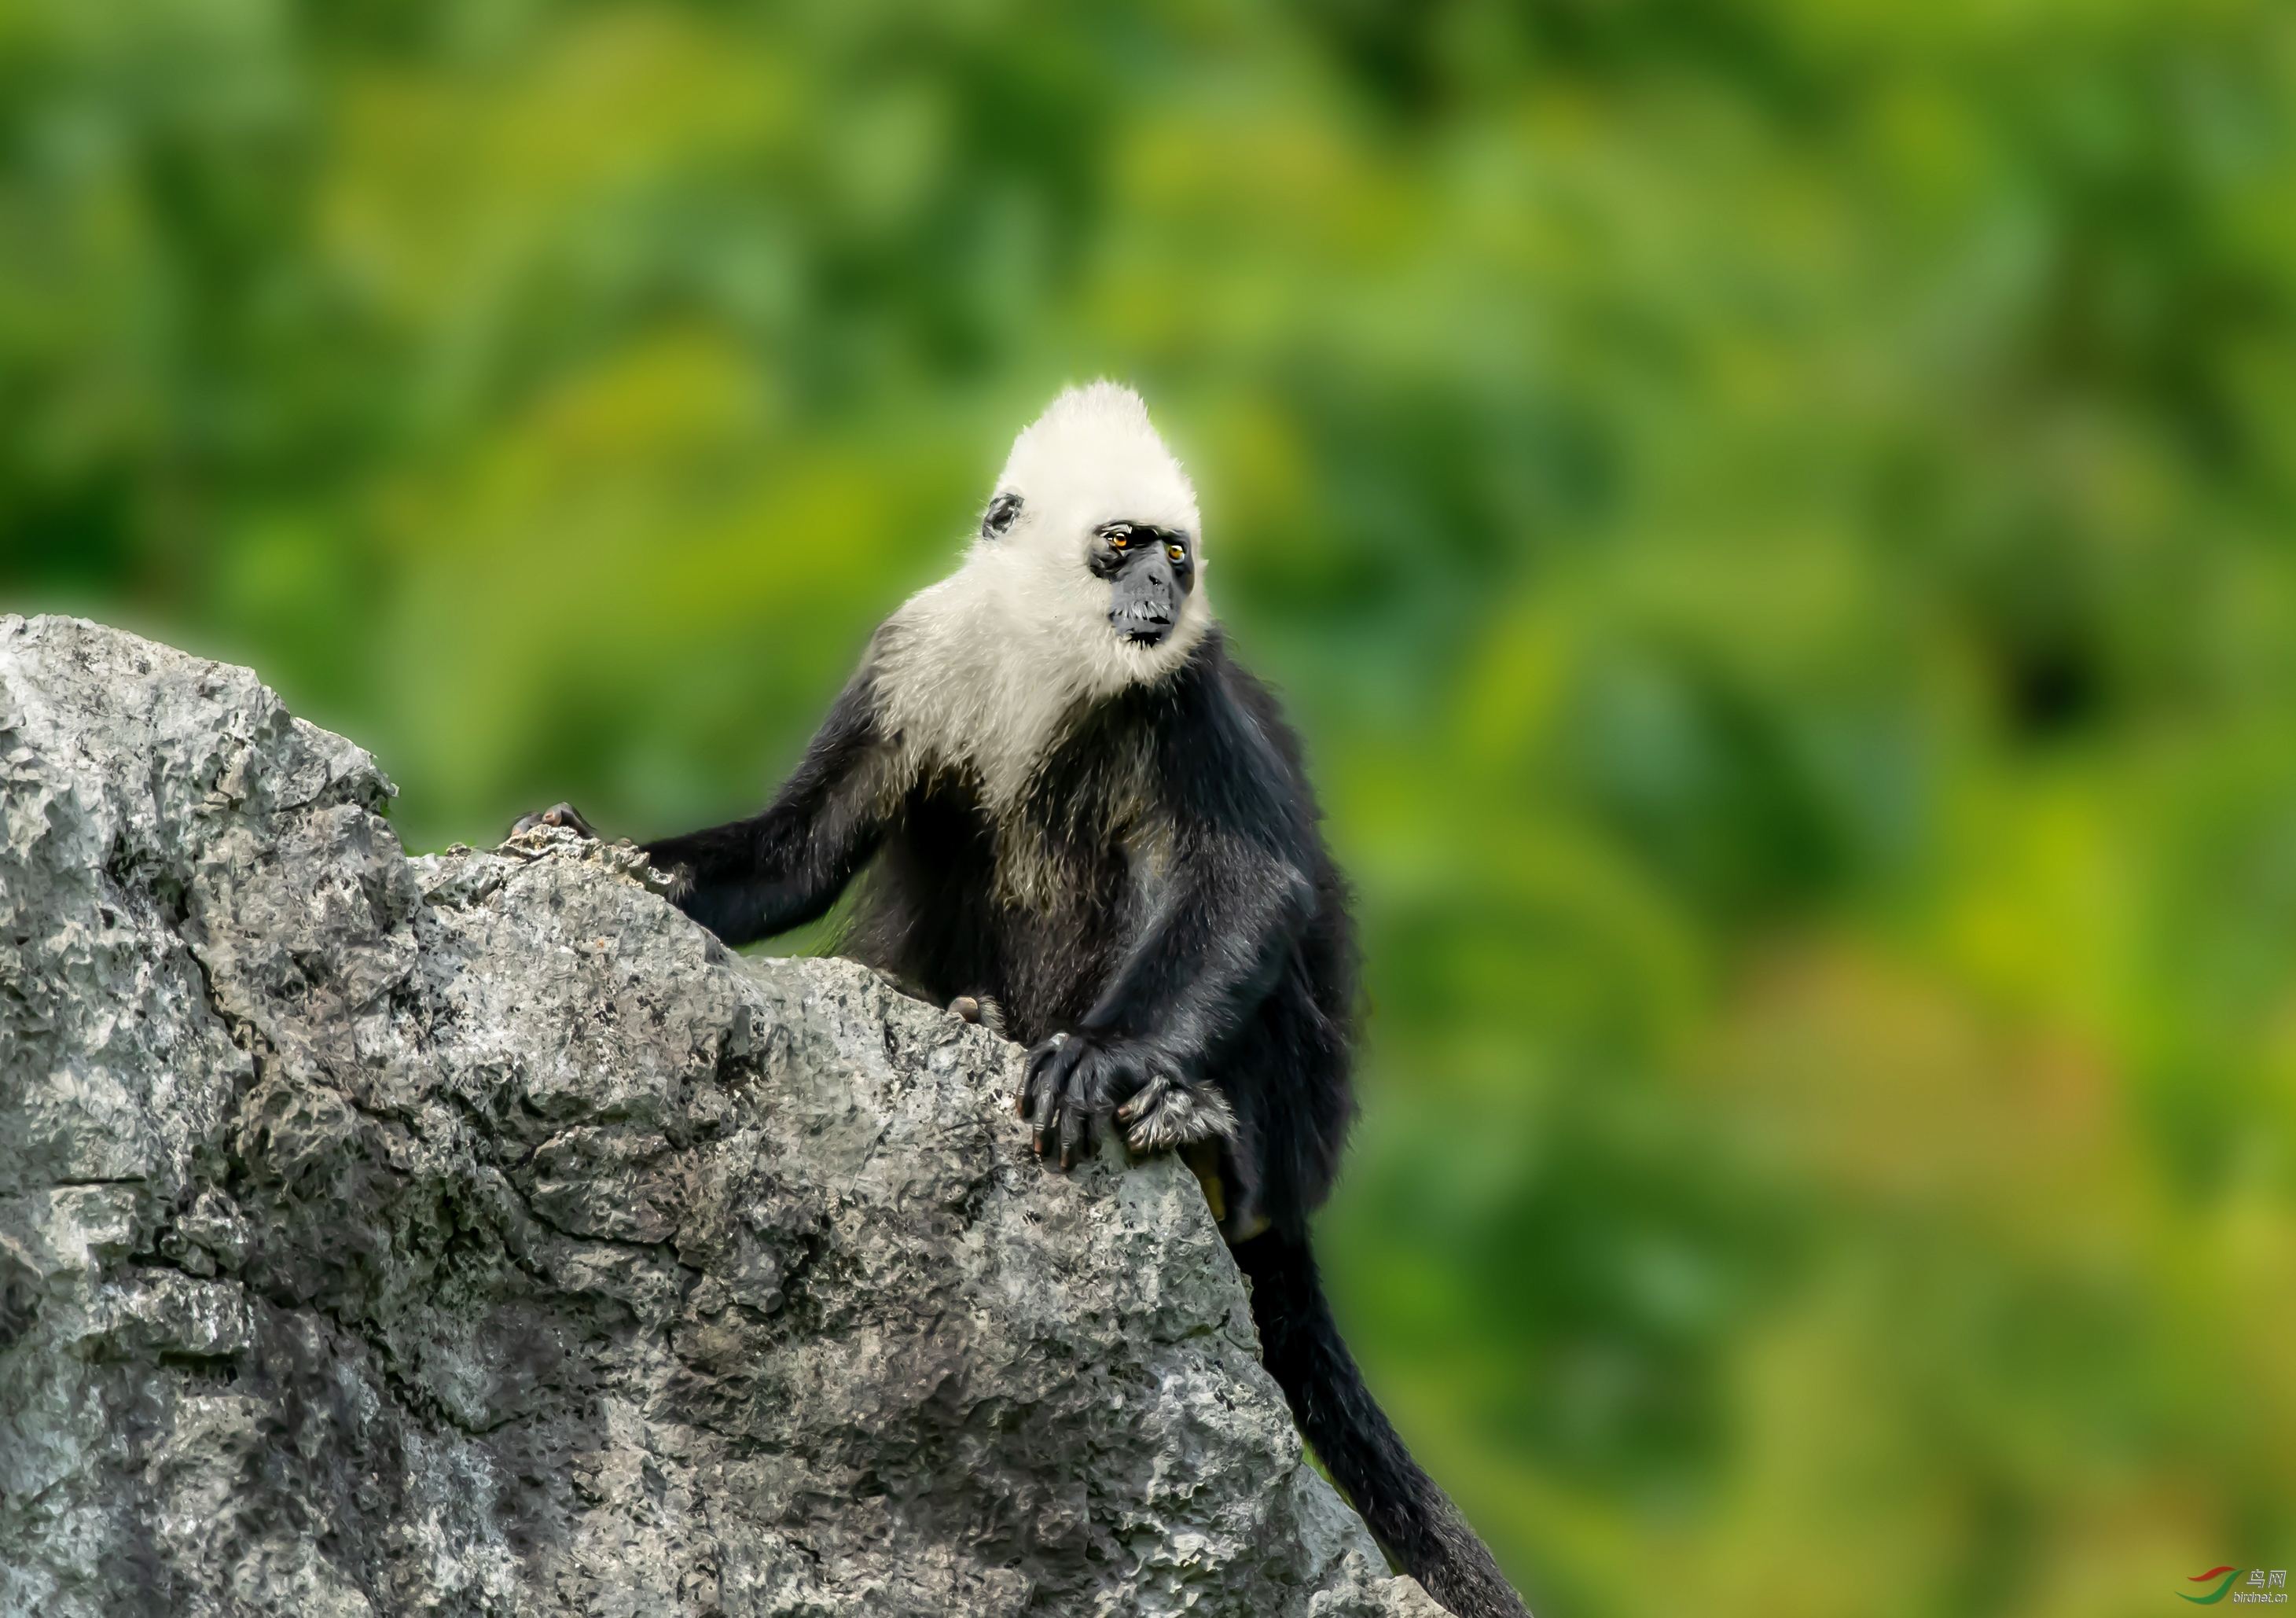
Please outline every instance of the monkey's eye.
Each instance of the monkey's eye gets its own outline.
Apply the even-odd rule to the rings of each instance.
[[[1187,554],[1185,546],[1178,543],[1174,543],[1168,546],[1167,549],[1169,559],[1176,563],[1185,562]]]
[[[1111,547],[1119,551],[1127,549],[1131,542],[1131,530],[1128,526],[1117,525],[1105,530],[1104,537]]]

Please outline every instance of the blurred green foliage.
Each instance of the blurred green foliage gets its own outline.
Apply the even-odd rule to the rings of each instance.
[[[1323,1240],[1373,1382],[1546,1614],[2093,1614],[2161,1612],[2187,1574],[2222,1563],[2296,1563],[2296,11],[2269,0],[1721,4],[1704,0],[946,6],[545,4],[545,0],[0,0],[0,587],[6,605],[82,611],[259,667],[302,713],[373,745],[397,779],[410,844],[491,839],[516,812],[568,795],[614,830],[653,834],[745,811],[788,762],[879,617],[955,554],[1013,431],[1070,378],[1137,380],[1202,489],[1214,598],[1301,719],[1365,920],[1372,1006],[1360,1146]]]

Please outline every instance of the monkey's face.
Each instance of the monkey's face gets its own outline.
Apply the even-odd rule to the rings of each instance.
[[[1200,524],[1193,491],[1180,466],[1155,432],[1137,394],[1105,382],[1070,390],[1020,435],[982,522],[968,568],[996,578],[1020,631],[1084,653],[1116,683],[1153,676],[1179,661],[1200,637],[1209,620],[1201,588]]]
[[[1172,634],[1194,580],[1194,564],[1188,534],[1181,530],[1121,520],[1103,524],[1095,530],[1086,560],[1089,571],[1110,583],[1111,601],[1106,618],[1113,631],[1128,642],[1147,646],[1160,645]]]

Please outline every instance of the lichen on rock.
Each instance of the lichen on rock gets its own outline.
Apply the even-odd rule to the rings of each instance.
[[[1304,1459],[1279,1393],[1259,1367],[1244,1293],[1190,1176],[1168,1161],[1044,1173],[1007,1110],[1018,1052],[845,961],[741,958],[664,903],[641,859],[559,832],[410,860],[381,813],[393,788],[362,749],[291,717],[253,675],[73,620],[0,618],[0,1614],[1436,1614]]]

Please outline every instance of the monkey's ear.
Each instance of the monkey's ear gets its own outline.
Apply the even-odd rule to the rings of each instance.
[[[1023,503],[1020,494],[1008,491],[998,495],[992,500],[982,519],[980,532],[983,538],[999,537],[1010,529],[1022,510]]]

